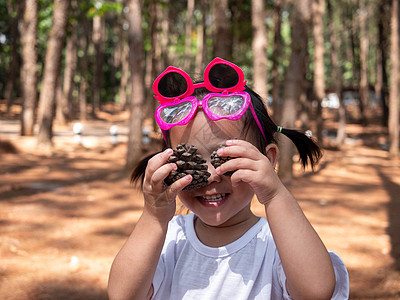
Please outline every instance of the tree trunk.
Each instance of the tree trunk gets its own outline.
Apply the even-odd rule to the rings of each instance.
[[[267,37],[265,21],[265,15],[264,0],[252,0],[251,4],[252,6],[251,13],[252,17],[251,19],[252,23],[253,35],[252,43],[253,59],[253,87],[255,91],[259,94],[264,101],[266,106],[267,102],[268,90],[268,70],[267,47]]]
[[[390,81],[390,88],[389,111],[389,120],[388,124],[389,130],[389,137],[390,147],[389,152],[391,157],[397,158],[399,153],[399,95],[400,97],[399,88],[400,78],[399,74],[400,70],[399,55],[399,0],[392,0],[392,10],[390,26],[391,26],[391,36],[390,57],[391,65],[390,72],[391,76]]]
[[[160,41],[161,51],[162,65],[162,69],[166,68],[167,65],[169,65],[169,51],[168,51],[170,32],[171,27],[170,25],[169,14],[170,0],[164,0],[165,5],[164,6],[160,5],[160,12],[161,32]]]
[[[65,39],[69,0],[55,0],[52,21],[52,26],[49,37],[44,65],[44,72],[40,96],[38,117],[39,119],[39,131],[37,141],[39,145],[47,146],[51,146],[52,142],[52,129],[54,113],[56,86],[61,64],[61,56]]]
[[[359,57],[356,53],[359,47],[357,39],[357,30],[359,23],[359,21],[356,16],[356,9],[357,3],[353,3],[359,0],[351,0],[349,4],[348,15],[346,19],[350,20],[348,28],[351,48],[349,54],[349,60],[352,60],[353,78],[352,76],[354,86],[359,86],[360,76],[360,62]]]
[[[144,48],[142,28],[142,14],[140,2],[139,0],[129,0],[128,4],[129,6],[129,37],[130,49],[129,62],[131,73],[130,83],[132,88],[130,103],[130,115],[129,126],[128,147],[126,161],[126,168],[130,170],[133,166],[141,157],[141,150],[142,128],[143,114],[142,112],[144,100]]]
[[[127,39],[122,39],[124,40],[120,42],[123,43],[122,49],[121,64],[121,77],[119,90],[120,104],[122,109],[125,110],[127,109],[127,87],[129,76],[129,45]]]
[[[187,3],[187,14],[185,30],[185,59],[184,68],[186,72],[190,72],[190,70],[192,59],[191,51],[192,37],[192,29],[193,15],[195,3],[195,0],[188,0]]]
[[[103,70],[104,58],[104,49],[105,27],[105,22],[104,17],[97,15],[93,17],[93,28],[92,39],[95,50],[95,67],[91,92],[91,100],[92,108],[91,113],[92,117],[96,117],[96,109],[101,109],[101,96],[103,76],[104,76]]]
[[[296,1],[293,12],[291,14],[291,48],[292,52],[290,58],[289,66],[286,75],[284,86],[281,126],[289,128],[295,128],[296,115],[296,110],[303,87],[303,83],[306,70],[306,64],[308,37],[308,28],[309,28],[311,5],[310,0]],[[281,135],[279,166],[279,175],[284,182],[291,182],[293,175],[293,169],[292,171],[294,148],[293,143],[287,138]]]
[[[37,101],[37,56],[38,10],[38,0],[25,0],[25,6],[21,29],[21,34],[22,54],[23,64],[21,77],[22,79],[23,103],[21,117],[21,135],[29,136],[33,135],[35,120],[35,112]]]
[[[281,4],[282,6],[281,0],[276,0],[274,3],[273,21],[274,23],[274,40],[272,60],[273,60],[273,64],[271,72],[272,82],[272,90],[271,92],[273,100],[273,115],[275,122],[280,122],[280,105],[279,101],[280,95],[280,84],[278,67],[279,67],[280,56],[282,39],[281,32]]]
[[[346,124],[346,113],[345,106],[343,101],[342,92],[342,78],[340,70],[337,49],[336,34],[334,28],[333,17],[333,13],[332,9],[331,0],[327,0],[328,18],[328,27],[330,39],[331,47],[330,51],[331,55],[332,71],[332,75],[334,86],[334,90],[339,100],[338,119],[338,127],[336,141],[337,145],[343,145],[346,137],[346,130],[345,132]]]
[[[80,80],[79,85],[79,117],[80,121],[87,121],[87,97],[86,95],[88,87],[88,82],[87,78],[88,70],[88,59],[87,55],[88,49],[89,23],[86,15],[82,14],[80,18],[79,35],[79,45],[80,51],[82,55],[79,59],[79,71],[80,77],[79,75]]]
[[[377,82],[375,88],[377,98],[380,102],[382,106],[382,125],[386,127],[388,126],[388,113],[389,115],[388,106],[388,81],[386,69],[387,56],[388,42],[389,31],[387,19],[387,6],[388,0],[380,0],[378,7],[379,11],[378,18],[378,40],[377,67]]]
[[[213,1],[214,28],[213,35],[213,57],[219,57],[228,60],[232,60],[232,42],[233,40],[231,28],[231,13],[228,4],[228,0],[221,0],[217,1]]]
[[[313,78],[314,76],[313,85],[314,95],[318,104],[316,119],[317,123],[316,133],[318,141],[322,146],[323,142],[322,134],[323,126],[323,121],[322,108],[321,104],[323,99],[325,96],[325,87],[324,64],[324,56],[323,17],[324,12],[325,8],[325,0],[313,0],[312,3],[313,39],[314,37],[314,71]]]
[[[151,89],[152,82],[161,72],[161,60],[160,29],[159,16],[160,4],[157,0],[152,0],[150,8],[150,30],[151,46],[150,55],[151,59],[150,64],[146,64],[146,88]],[[153,130],[156,130],[157,126],[155,119],[153,118],[153,114],[157,106],[157,103],[150,93],[146,96],[146,90],[144,94],[145,99],[149,98],[146,107],[146,117],[152,118],[153,122]]]
[[[206,21],[206,16],[208,9],[208,1],[204,0],[200,1],[201,19],[200,23],[197,30],[198,34],[197,43],[197,49],[196,60],[195,73],[198,75],[202,74],[207,60],[207,44],[206,46],[207,35],[206,28],[207,30]]]
[[[360,74],[359,93],[360,117],[361,117],[360,121],[363,126],[367,125],[366,109],[369,101],[369,94],[368,75],[367,71],[368,67],[368,62],[367,62],[369,42],[367,32],[367,25],[368,11],[365,5],[364,0],[360,0],[360,6],[359,10],[360,18]]]
[[[71,119],[72,101],[72,96],[74,85],[74,76],[76,72],[77,62],[77,49],[76,45],[77,41],[76,29],[74,24],[71,29],[71,34],[67,38],[66,48],[65,55],[65,61],[64,76],[62,84],[61,98],[56,102],[58,103],[57,108],[56,118],[59,123],[64,125]]]
[[[18,27],[18,23],[20,19],[20,10],[18,1],[8,0],[7,4],[10,17],[10,29],[11,51],[11,61],[8,68],[8,75],[6,84],[4,97],[7,101],[7,114],[9,115],[14,96],[14,90],[15,92],[19,68],[19,54],[18,49],[19,45],[18,40],[19,40]],[[15,4],[12,3],[15,2]]]

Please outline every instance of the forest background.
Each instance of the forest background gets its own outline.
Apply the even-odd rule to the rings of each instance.
[[[93,159],[100,154],[118,155],[119,169],[112,171],[125,174],[146,152],[158,150],[161,134],[152,118],[157,104],[151,92],[151,81],[169,65],[180,67],[194,78],[201,78],[205,66],[216,56],[233,62],[243,69],[248,84],[263,97],[275,122],[281,126],[311,132],[327,152],[344,153],[354,140],[354,125],[360,138],[374,138],[373,144],[388,165],[398,167],[399,130],[399,1],[395,0],[304,0],[300,1],[282,0],[157,1],[153,0],[100,1],[54,0],[0,0],[0,135],[7,132],[7,125],[14,124],[19,137],[0,136],[4,160],[0,170],[4,183],[0,192],[4,214],[21,206],[20,198],[39,195],[7,175],[15,173],[21,175],[26,168],[21,164],[28,153],[36,155],[28,159],[41,166],[66,159]],[[393,235],[393,214],[398,216],[398,195],[389,199],[396,202],[388,221],[383,216],[384,232],[387,228],[391,250],[383,249],[390,258],[385,266],[394,272],[378,273],[379,281],[373,293],[362,293],[363,288],[356,283],[353,295],[360,299],[367,294],[375,299],[381,284],[389,284],[382,278],[391,279],[385,299],[398,296],[399,238]],[[80,127],[104,127],[108,136],[108,127],[120,122],[120,140],[115,133],[111,151],[90,152],[82,142]],[[296,167],[293,146],[282,137],[280,144],[279,176],[296,190],[302,180]],[[74,130],[74,147],[62,155],[56,142],[58,131]],[[6,239],[4,234],[3,242],[8,251],[21,256],[26,255],[18,238]],[[5,263],[0,271],[0,287],[11,280],[10,268]],[[52,289],[56,284],[51,281],[43,293],[64,293],[68,299],[72,292]],[[86,182],[99,180],[103,174],[98,166],[88,163],[85,168],[95,168],[99,173]],[[394,196],[399,189],[394,179],[392,186],[380,186]],[[111,230],[107,232],[123,239],[129,231]],[[71,254],[68,266],[74,270],[77,256]],[[65,210],[77,208],[72,196],[70,206]],[[12,222],[2,221],[6,232]],[[54,186],[45,192],[57,192],[59,186]],[[122,126],[126,129],[125,139],[121,137]],[[140,198],[135,208],[140,211]],[[4,220],[14,219],[7,214]],[[37,298],[42,294],[38,287]],[[54,248],[63,248],[61,243]]]

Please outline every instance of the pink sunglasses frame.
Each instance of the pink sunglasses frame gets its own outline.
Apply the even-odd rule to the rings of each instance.
[[[156,118],[157,122],[162,130],[168,130],[175,126],[186,125],[190,121],[197,110],[198,106],[202,106],[203,110],[210,120],[217,121],[223,119],[236,120],[240,119],[251,104],[251,100],[250,95],[246,92],[235,92],[233,93],[210,93],[204,96],[202,100],[197,100],[197,98],[193,96],[186,97],[171,104],[169,103],[164,103],[157,107],[156,112]],[[243,98],[244,102],[241,108],[233,114],[228,116],[223,116],[213,113],[207,105],[209,100],[214,97],[224,98],[225,97],[232,97],[235,96],[239,96]],[[162,110],[167,107],[178,105],[185,102],[191,102],[192,106],[187,116],[178,122],[173,124],[169,123],[163,121],[161,117]],[[251,105],[252,112],[254,110]]]
[[[242,117],[249,107],[256,123],[266,141],[266,137],[259,120],[252,105],[250,96],[247,92],[243,92],[246,82],[244,79],[244,73],[238,66],[230,62],[217,57],[208,64],[204,72],[204,82],[194,84],[188,74],[182,70],[176,67],[170,66],[163,72],[159,75],[153,83],[153,87],[154,97],[158,100],[161,105],[156,108],[155,115],[156,120],[162,131],[165,142],[167,142],[165,131],[170,129],[175,126],[184,125],[188,123],[193,117],[197,110],[198,106],[202,106],[203,110],[210,119],[210,120],[215,121],[222,119],[237,120]],[[207,102],[213,97],[230,97],[233,96],[241,96],[244,100],[242,107],[236,112],[234,114],[227,116],[222,116],[214,114],[208,107]],[[223,64],[232,67],[236,72],[238,76],[238,83],[232,87],[226,88],[218,88],[213,86],[209,79],[209,75],[211,68],[218,64]],[[187,90],[182,94],[175,97],[166,97],[161,94],[158,89],[158,86],[162,78],[169,73],[177,73],[183,76],[187,84]],[[191,102],[192,106],[188,115],[180,121],[172,124],[164,122],[161,117],[161,112],[165,107],[169,107],[177,105],[184,102]],[[200,88],[203,87],[212,92],[218,92],[208,94],[199,101],[196,97],[191,96],[196,88]]]
[[[153,83],[152,89],[153,87],[154,96],[159,102],[160,104],[168,102],[174,102],[184,98],[192,95],[195,89],[203,87],[212,92],[226,92],[230,93],[235,92],[242,91],[245,89],[245,85],[247,81],[244,80],[244,74],[242,70],[236,65],[228,61],[222,59],[216,56],[206,67],[203,76],[204,82],[194,84],[190,76],[184,71],[178,68],[171,66],[167,67],[167,69],[159,75]],[[236,72],[238,76],[238,83],[232,87],[226,88],[220,88],[214,87],[211,83],[209,79],[209,75],[210,71],[214,66],[219,64],[223,64],[233,68]],[[175,73],[179,74],[184,77],[187,84],[187,90],[182,94],[178,96],[174,97],[166,97],[161,94],[158,89],[159,82],[163,77],[170,73]]]

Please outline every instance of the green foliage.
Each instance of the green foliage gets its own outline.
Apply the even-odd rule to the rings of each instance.
[[[84,34],[89,42],[88,52],[78,47],[77,57],[81,60],[85,53],[88,58],[89,67],[88,72],[84,75],[91,83],[96,65],[94,48],[92,42],[92,20],[96,15],[105,19],[106,32],[104,50],[104,63],[103,67],[104,75],[102,93],[104,101],[111,101],[115,99],[121,77],[121,65],[117,65],[113,62],[122,44],[127,42],[127,19],[123,0],[90,0],[84,1],[76,0],[71,2],[71,8],[69,14],[69,33],[76,25],[80,35]],[[337,47],[339,58],[339,63],[345,86],[356,86],[358,78],[357,70],[359,63],[359,31],[357,23],[357,13],[358,7],[354,1],[340,0],[332,1],[334,26],[338,43]],[[187,22],[187,0],[156,1],[152,0],[142,0],[143,38],[146,56],[151,55],[153,47],[151,39],[151,5],[157,2],[163,14],[168,11],[168,17],[170,21],[170,29],[168,33],[169,43],[168,48],[170,63],[179,66],[183,66],[185,51],[185,26]],[[251,11],[251,0],[245,0],[237,1],[229,0],[233,42],[233,61],[242,67],[250,85],[253,71],[253,55],[251,49],[252,34]],[[16,10],[11,13],[7,10],[8,0],[0,0],[0,97],[3,93],[11,58],[10,21],[12,16],[16,16]],[[49,34],[51,29],[54,0],[38,0],[39,5],[38,16],[38,48],[39,82],[41,78]],[[281,14],[282,19],[281,28],[282,44],[279,53],[279,71],[280,81],[284,80],[285,73],[289,64],[291,40],[291,28],[289,20],[290,6],[286,3]],[[377,32],[375,18],[378,3],[373,1],[368,3],[370,15],[368,25],[370,48],[368,59],[369,80],[372,84],[376,79],[376,64]],[[269,63],[268,68],[272,69],[273,58],[274,26],[272,18],[275,0],[267,0],[265,4],[267,9],[266,18],[268,47],[267,52]],[[324,21],[326,86],[330,87],[332,83],[332,69],[330,53],[331,46],[327,29],[327,18],[325,14]],[[200,1],[196,1],[194,15],[191,21],[193,26],[191,54],[193,61],[198,52],[197,37],[197,30],[202,18]],[[210,60],[213,46],[213,25],[212,4],[210,0],[206,14],[207,30],[207,37],[205,44]],[[313,46],[311,32],[308,50],[309,56],[309,72],[306,77],[312,81],[313,59]],[[81,23],[84,18],[89,24],[86,32],[82,33]],[[75,78],[78,82],[83,75],[78,68]],[[16,4],[18,0],[13,0],[12,4]]]
[[[88,9],[87,16],[88,18],[92,18],[95,16],[99,16],[104,17],[106,13],[114,12],[120,15],[123,9],[123,5],[124,4],[112,1],[91,0],[93,1],[89,1],[87,2],[91,2],[90,8]]]

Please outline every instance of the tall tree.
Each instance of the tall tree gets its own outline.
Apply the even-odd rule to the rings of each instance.
[[[142,15],[141,0],[129,0],[128,4],[129,10],[128,21],[129,19],[129,37],[130,49],[129,62],[131,73],[130,83],[132,87],[132,90],[130,100],[130,117],[129,124],[128,147],[126,161],[126,166],[128,170],[140,159],[141,153],[142,126],[143,116],[142,110],[144,101],[144,58],[144,48],[142,28]]]
[[[93,80],[91,92],[91,100],[92,108],[91,113],[92,117],[96,117],[96,108],[101,108],[101,93],[103,85],[103,80],[104,74],[103,70],[104,60],[104,53],[105,31],[105,21],[104,16],[98,14],[93,17],[93,28],[92,39],[95,50],[95,62]]]
[[[79,49],[78,53],[81,54],[78,61],[79,77],[79,119],[84,122],[87,118],[87,101],[88,79],[88,41],[89,21],[84,10],[80,15],[80,20],[78,30],[78,34],[79,36],[78,41]]]
[[[65,58],[64,77],[63,77],[61,93],[59,98],[57,98],[57,108],[56,117],[57,121],[61,124],[65,124],[71,119],[72,101],[72,96],[74,85],[74,77],[76,72],[77,64],[77,43],[76,22],[70,22],[70,32],[67,38],[65,53]],[[72,4],[76,12],[76,1],[73,1]]]
[[[122,45],[121,62],[122,62],[121,67],[121,77],[119,89],[120,104],[122,109],[125,110],[127,109],[128,100],[127,99],[127,88],[129,76],[129,62],[129,50],[129,46],[128,42],[125,38],[125,34],[121,37],[124,37],[121,41]]]
[[[390,147],[389,152],[392,157],[398,157],[399,151],[399,99],[400,95],[399,90],[400,77],[399,74],[400,70],[399,53],[399,0],[392,0],[392,10],[390,26],[391,28],[391,35],[390,58],[391,63],[390,74],[390,89],[389,112],[389,123],[388,121]]]
[[[366,109],[369,101],[369,95],[368,72],[368,51],[369,43],[367,27],[368,11],[365,0],[360,0],[359,14],[360,22],[360,71],[359,94],[359,100],[361,119],[361,124],[365,126],[367,125]]]
[[[192,34],[192,30],[193,16],[195,4],[195,0],[188,0],[187,3],[187,8],[186,13],[187,15],[185,27],[185,61],[184,66],[185,70],[189,71],[191,66],[192,58],[191,54]]]
[[[216,1],[213,1],[214,30],[213,33],[213,57],[220,57],[227,60],[231,60],[232,56],[232,42],[233,40],[231,26],[231,13],[230,9],[228,5],[228,0],[220,0]]]
[[[388,78],[386,70],[387,66],[387,59],[388,41],[389,31],[387,19],[388,5],[389,1],[385,0],[380,0],[378,7],[378,41],[377,64],[377,81],[375,87],[375,89],[378,101],[381,103],[383,112],[382,117],[382,126],[388,126]]]
[[[343,145],[346,137],[345,124],[346,126],[346,112],[344,103],[342,95],[342,78],[339,66],[339,60],[337,50],[337,41],[336,34],[334,26],[333,17],[333,11],[332,7],[331,0],[327,0],[328,20],[328,25],[330,41],[331,47],[329,51],[331,55],[332,73],[335,94],[336,94],[339,100],[338,117],[338,127],[336,141],[337,145]]]
[[[296,112],[296,107],[303,89],[304,80],[306,71],[306,63],[309,25],[311,18],[311,0],[304,0],[302,1],[295,1],[294,8],[291,13],[291,53],[289,65],[285,78],[282,111],[281,126],[289,128],[294,128],[297,115]],[[293,175],[293,161],[294,147],[290,140],[283,136],[280,142],[279,175],[284,182],[291,182]]]
[[[25,3],[23,18],[21,26],[21,33],[22,55],[23,63],[21,75],[22,79],[23,103],[21,117],[21,135],[32,136],[35,122],[35,113],[37,101],[37,46],[38,24],[38,0],[28,0],[24,2],[22,0],[21,3]]]
[[[168,50],[170,33],[171,27],[174,25],[169,24],[172,22],[169,18],[170,6],[170,0],[164,0],[164,2],[165,6],[161,5],[159,10],[160,16],[159,15],[161,25],[160,44],[161,49],[161,53],[162,69],[163,69],[168,65],[170,60],[169,56],[169,52]]]
[[[195,74],[199,74],[204,70],[207,59],[207,47],[206,43],[207,37],[206,15],[208,10],[208,0],[206,0],[200,1],[201,20],[198,26],[197,35],[198,35],[197,42],[197,50],[196,59]]]
[[[272,89],[271,93],[273,100],[273,115],[275,122],[279,122],[280,118],[280,107],[279,103],[280,93],[280,84],[278,67],[279,67],[281,47],[282,47],[281,24],[281,10],[282,0],[275,0],[274,3],[273,19],[274,27],[274,39],[272,60],[273,62],[271,73],[272,80]]]
[[[325,86],[324,63],[324,38],[323,31],[324,27],[323,22],[323,18],[325,7],[325,0],[312,0],[312,18],[313,26],[314,50],[314,78],[313,82],[314,86],[314,94],[318,104],[317,115],[316,114],[317,126],[317,137],[320,143],[323,144],[322,134],[323,126],[322,101],[325,96]]]
[[[18,51],[19,43],[18,24],[20,19],[21,11],[19,2],[17,1],[8,0],[7,3],[8,11],[10,15],[10,20],[9,24],[10,28],[11,52],[11,60],[8,69],[8,74],[7,81],[5,91],[5,97],[7,100],[7,114],[9,114],[11,105],[13,101],[14,93],[16,86],[17,79],[19,68],[19,53]]]
[[[41,92],[40,94],[38,115],[39,127],[39,131],[37,139],[38,144],[46,146],[50,146],[52,143],[52,128],[53,124],[55,100],[57,80],[58,79],[61,63],[61,55],[64,43],[66,32],[67,17],[70,0],[55,0],[54,4],[52,22],[52,26],[47,44],[47,50],[44,65],[44,69]]]
[[[252,6],[251,10],[253,34],[252,44],[253,60],[253,88],[262,98],[267,104],[268,86],[267,84],[268,80],[268,70],[267,47],[267,39],[265,19],[265,9],[263,0],[252,0],[251,5]]]

